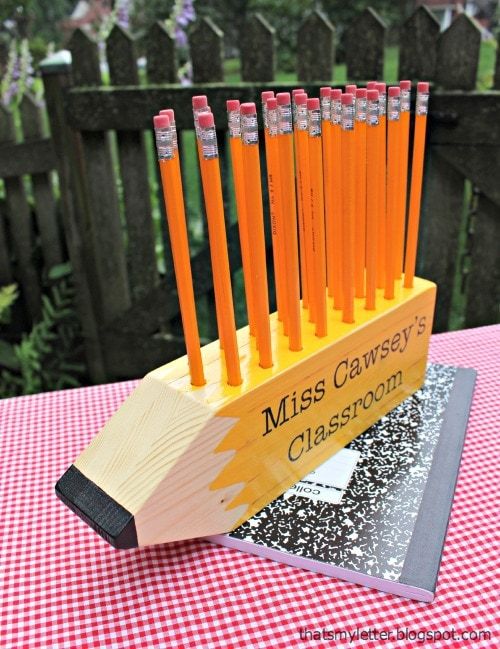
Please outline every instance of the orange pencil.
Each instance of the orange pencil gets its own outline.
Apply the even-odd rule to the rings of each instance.
[[[331,111],[331,98],[332,88],[323,86],[320,90],[322,145],[323,169],[324,197],[325,221],[325,249],[327,273],[327,283],[329,296],[333,296],[334,270],[333,255],[334,237],[332,204],[331,180],[332,136]]]
[[[217,141],[213,115],[209,113],[201,113],[198,117],[198,121],[200,142],[202,175],[204,179],[203,187],[212,262],[213,277],[218,277],[218,281],[214,282],[217,311],[217,317],[222,319],[218,324],[224,338],[224,353],[228,384],[235,386],[242,383],[236,336],[236,332],[226,235]]]
[[[268,368],[272,366],[271,340],[270,327],[266,261],[266,252],[264,231],[259,151],[258,128],[256,107],[254,103],[245,103],[240,106],[241,126],[242,152],[245,188],[245,199],[248,222],[249,249],[253,279],[253,302],[255,310],[256,333],[259,356],[259,363],[261,367]]]
[[[367,180],[366,233],[366,292],[365,309],[370,310],[376,309],[376,273],[377,251],[377,234],[378,188],[377,176],[378,168],[378,140],[379,118],[378,93],[376,89],[367,90],[367,114],[366,119],[367,165],[366,176]]]
[[[293,121],[295,170],[299,240],[300,279],[301,285],[302,307],[311,309],[309,285],[308,254],[307,232],[309,220],[307,216],[308,209],[307,192],[307,154],[303,152],[305,147],[303,133],[307,128],[307,113],[306,108],[307,94],[295,88],[293,92],[292,113]],[[302,142],[302,154],[300,147]]]
[[[367,156],[366,132],[367,90],[359,87],[356,91],[355,118],[356,122],[355,133],[356,159],[356,188],[354,245],[355,263],[355,297],[365,297],[365,260],[366,238],[366,206],[367,178],[366,174]]]
[[[314,284],[315,280],[314,273],[313,246],[313,226],[311,214],[311,205],[310,196],[311,190],[309,164],[307,120],[307,94],[301,93],[295,95],[296,125],[295,131],[296,169],[297,195],[302,214],[302,226],[304,237],[300,241],[301,250],[304,254],[301,260],[301,270],[302,286],[307,285],[307,290],[309,313],[309,321],[315,322],[316,309]],[[302,261],[306,262],[303,268]]]
[[[293,140],[293,133],[290,93],[278,93],[276,98],[278,105],[278,142],[281,177],[281,188],[284,239],[285,257],[287,284],[287,305],[289,324],[289,349],[295,351],[302,349],[300,313],[300,290],[298,246],[297,241],[297,217],[295,195]]]
[[[388,132],[387,145],[387,194],[386,213],[385,284],[384,299],[394,299],[395,262],[397,231],[398,186],[399,158],[399,140],[400,96],[400,88],[397,86],[388,88],[387,123]]]
[[[401,92],[400,99],[399,153],[398,201],[397,214],[397,234],[395,260],[395,278],[400,279],[403,268],[404,246],[406,219],[408,168],[409,136],[410,122],[410,109],[411,81],[405,80],[399,83]]]
[[[341,116],[342,110],[340,89],[333,89],[331,93],[331,177],[330,186],[331,196],[333,249],[327,253],[333,258],[332,268],[333,272],[333,285],[328,287],[329,295],[333,297],[333,305],[335,309],[342,309],[343,300],[342,289],[343,285],[342,278],[342,262],[343,258],[342,249],[342,183],[341,160]]]
[[[204,175],[204,167],[202,164],[202,151],[200,139],[199,119],[199,115],[203,113],[210,113],[211,110],[208,104],[206,95],[198,95],[192,97],[193,120],[194,121],[197,149],[200,174],[202,184],[203,192],[205,192],[205,185],[206,181]],[[218,310],[220,308],[215,300],[216,317],[219,339],[219,344],[222,349],[224,348],[224,338],[220,323],[222,322],[222,317]],[[217,290],[217,285],[219,281],[218,274],[213,273],[214,294]]]
[[[245,193],[243,167],[240,119],[240,100],[228,100],[226,104],[228,120],[228,125],[231,159],[236,205],[242,262],[243,275],[248,319],[250,334],[255,336],[255,320],[253,300],[253,275],[250,264],[249,241],[247,215],[245,201]]]
[[[341,137],[342,159],[341,174],[343,191],[342,200],[342,242],[343,264],[342,272],[343,306],[342,321],[348,323],[354,323],[354,232],[355,210],[355,150],[354,101],[353,94],[343,93],[341,97],[342,107],[342,126]]]
[[[415,271],[420,211],[425,145],[425,139],[429,94],[429,82],[418,82],[417,87],[417,93],[415,113],[415,128],[413,148],[412,168],[407,237],[404,274],[404,287],[412,288]]]
[[[310,198],[312,230],[312,254],[314,281],[312,288],[314,292],[315,316],[315,332],[317,337],[324,337],[327,333],[326,290],[325,228],[322,146],[321,126],[322,122],[322,116],[319,98],[307,99],[308,129],[308,146],[310,181]]]
[[[185,339],[188,362],[192,385],[201,386],[205,384],[205,380],[202,361],[191,270],[190,256],[179,162],[177,147],[174,143],[174,132],[168,115],[162,114],[154,117],[155,136],[169,231],[181,315]]]
[[[277,148],[277,105],[273,91],[265,91],[261,93],[263,125],[264,123],[266,163],[267,171],[269,205],[272,241],[276,299],[278,316],[279,321],[283,322],[283,330],[287,332],[285,288],[286,279],[283,258],[283,247],[282,226],[279,167],[279,162]],[[271,113],[272,129],[269,123],[269,113]],[[268,101],[271,102],[272,109],[268,109]]]
[[[379,201],[378,216],[379,220],[377,226],[377,288],[384,288],[385,284],[385,253],[386,231],[386,173],[387,175],[386,162],[387,149],[386,142],[386,83],[376,83],[376,88],[379,93],[379,154],[378,177],[379,188],[378,197]]]

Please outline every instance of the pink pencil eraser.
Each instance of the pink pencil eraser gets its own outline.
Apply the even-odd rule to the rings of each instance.
[[[411,90],[411,81],[409,80],[401,80],[399,83],[399,85],[402,91],[403,90],[407,91]]]
[[[401,90],[399,86],[390,86],[388,89],[388,96],[391,97],[395,97],[400,95]]]
[[[417,87],[417,92],[422,93],[428,93],[429,91],[429,82],[418,82]]]
[[[332,89],[331,94],[331,100],[338,101],[341,99],[342,91],[339,89]]]
[[[278,105],[284,105],[292,103],[291,102],[290,92],[281,92],[276,95],[276,100],[277,98]]]
[[[376,90],[377,88],[377,81],[369,81],[367,84],[367,90]]]
[[[294,88],[292,91],[292,96],[294,99],[297,94],[301,94],[305,92],[303,88]]]
[[[331,95],[332,90],[331,87],[321,87],[320,90],[320,97],[330,97]]]
[[[312,110],[319,109],[320,107],[320,102],[319,98],[308,98],[307,101],[307,108],[308,110]]]
[[[303,105],[307,104],[308,98],[308,97],[307,93],[302,92],[304,93],[299,93],[295,95],[295,104],[298,105]]]
[[[199,95],[197,96],[193,96],[192,99],[192,105],[193,109],[198,109],[207,107],[208,103],[206,95]]]
[[[380,92],[378,93],[385,94],[386,92],[386,83],[382,82],[377,82],[376,85],[376,89]]]
[[[358,88],[356,91],[356,98],[360,98],[365,99],[367,98],[367,89],[365,88]]]
[[[368,89],[367,92],[367,99],[371,101],[378,100],[379,95],[378,90],[374,89]]]
[[[344,104],[348,105],[353,103],[354,101],[354,95],[351,93],[342,93],[341,96],[341,103]]]
[[[251,102],[247,102],[240,105],[240,113],[246,115],[256,114],[256,107],[255,103]]]
[[[274,98],[274,91],[270,90],[268,91],[263,91],[261,94],[261,101],[264,102],[271,98]]]
[[[226,101],[226,105],[227,111],[235,111],[240,109],[240,101],[235,99],[231,99]]]
[[[268,110],[273,110],[277,108],[278,103],[276,99],[277,98],[272,97],[272,98],[267,99],[266,105]]]
[[[159,114],[162,115],[167,115],[169,118],[171,123],[173,123],[175,120],[174,110],[172,109],[163,109],[165,110],[161,110]]]
[[[205,113],[201,113],[198,117],[198,122],[200,127],[202,128],[206,128],[213,127],[214,125],[214,117],[212,113],[211,112],[207,112]]]
[[[169,128],[170,126],[170,120],[168,116],[164,114],[158,114],[160,115],[155,115],[153,119],[154,124],[154,128]]]
[[[355,95],[357,87],[355,84],[350,84],[345,86],[345,93],[351,94]]]

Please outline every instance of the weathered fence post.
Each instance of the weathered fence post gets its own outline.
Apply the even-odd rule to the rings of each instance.
[[[121,175],[124,197],[124,210],[127,227],[127,263],[129,283],[132,299],[141,297],[156,283],[158,276],[156,263],[154,233],[152,220],[148,172],[143,133],[139,131],[131,131],[117,130],[117,141]],[[115,25],[105,43],[111,83],[115,86],[126,85],[139,85],[139,78],[137,66],[137,57],[133,40],[121,27]]]
[[[175,47],[175,43],[162,22],[157,21],[148,30],[144,38],[146,53],[147,65],[146,63],[147,78],[149,83],[177,83],[177,57]]]
[[[56,205],[52,191],[49,173],[32,174],[31,178],[36,210],[36,216],[41,242],[45,267],[49,269],[63,261],[63,255],[57,219]],[[25,94],[21,102],[20,108],[23,131],[24,141],[28,142],[44,136],[42,107],[32,96]]]
[[[333,77],[333,70],[335,53],[334,48],[334,36],[335,28],[325,15],[316,9],[304,20],[299,28],[298,35],[297,60],[298,81],[331,81]]]
[[[243,26],[240,42],[241,62],[241,75],[243,81],[270,82],[274,80],[275,70],[275,55],[274,40],[275,30],[259,13],[253,13],[246,20]]]
[[[475,89],[481,39],[481,33],[475,22],[463,12],[453,22],[448,29],[440,35],[438,42],[437,62],[435,80],[437,84],[444,88],[453,89],[471,90]]]
[[[500,207],[483,194],[478,196],[477,208],[473,228],[473,244],[470,257],[470,267],[471,271],[467,279],[467,298],[465,314],[465,327],[472,327],[500,321]]]
[[[76,304],[82,328],[87,365],[91,380],[96,383],[103,383],[106,379],[98,328],[88,278],[90,256],[82,238],[81,228],[85,207],[85,198],[82,189],[82,180],[79,176],[79,167],[81,163],[77,153],[81,146],[78,135],[67,125],[64,113],[64,95],[72,85],[70,61],[59,54],[43,61],[40,66],[44,85],[44,93],[52,136],[57,158],[57,169],[60,187],[61,212],[66,243],[73,272]]]
[[[124,246],[124,240],[120,217],[114,170],[108,133],[96,131],[83,131],[82,135],[85,169],[87,180],[90,226],[90,236],[92,240],[96,266],[98,303],[98,310],[103,322],[109,321],[125,310],[130,304],[130,300]],[[101,79],[97,44],[90,39],[83,31],[77,29],[70,40],[69,48],[72,53],[72,67],[74,86],[101,86]]]
[[[363,80],[374,80],[383,78],[385,37],[386,25],[372,8],[368,6],[348,27],[345,38],[345,42],[347,73],[347,78],[352,81]]]
[[[41,311],[41,292],[38,274],[33,263],[34,233],[30,207],[27,199],[22,177],[10,177],[4,179],[8,221],[10,225],[10,231],[14,246],[17,263],[16,278],[19,282],[22,290],[22,296],[31,320],[36,320]],[[16,142],[16,135],[13,114],[0,103],[0,143]]]
[[[399,70],[398,75],[400,79],[421,80],[429,80],[434,78],[437,48],[437,41],[439,36],[440,26],[438,21],[426,6],[420,6],[405,22],[401,28],[399,56]]]
[[[215,25],[211,19],[204,17],[196,23],[189,36],[189,42],[190,52],[193,70],[193,83],[198,83],[215,82],[224,80],[223,62],[223,32]]]

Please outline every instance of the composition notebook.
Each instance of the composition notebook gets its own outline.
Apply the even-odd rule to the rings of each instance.
[[[427,368],[425,385],[355,440],[231,533],[209,537],[209,541],[281,562],[420,601],[431,602],[435,594],[439,568],[460,462],[476,375],[474,370],[431,364]]]

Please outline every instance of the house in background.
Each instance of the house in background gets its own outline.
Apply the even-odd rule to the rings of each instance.
[[[73,31],[78,28],[82,28],[95,36],[99,26],[111,13],[113,4],[112,0],[78,0],[70,16],[61,21],[59,25],[64,34],[65,40],[69,40]]]
[[[416,0],[416,6],[423,5],[429,8],[439,21],[441,26],[441,30],[447,29],[457,14],[465,12],[468,15],[474,18],[483,29],[483,36],[490,37],[496,10],[498,6],[498,0],[469,0],[454,2],[443,0]]]

